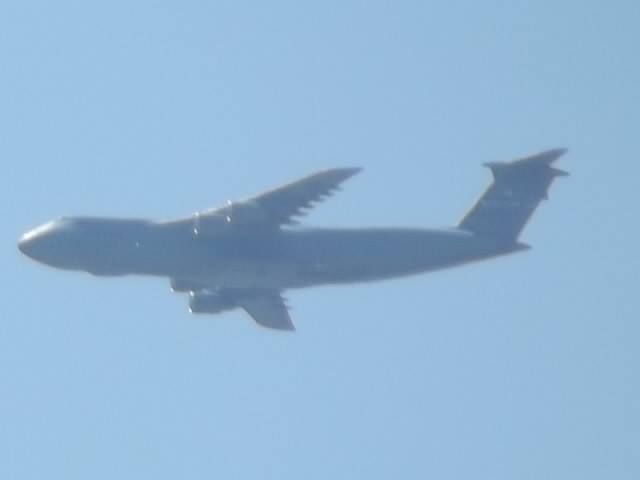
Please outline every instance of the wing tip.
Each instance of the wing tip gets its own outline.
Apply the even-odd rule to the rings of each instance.
[[[338,167],[326,170],[325,169],[325,173],[333,174],[340,178],[345,180],[361,172],[364,169],[361,167]]]

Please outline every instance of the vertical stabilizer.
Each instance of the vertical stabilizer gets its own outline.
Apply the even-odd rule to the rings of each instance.
[[[462,220],[457,227],[484,236],[488,236],[504,242],[515,242],[531,216],[542,200],[547,199],[549,187],[556,177],[569,175],[564,171],[551,166],[567,149],[554,149],[531,156],[509,162],[493,162],[485,164],[493,173],[493,182]]]

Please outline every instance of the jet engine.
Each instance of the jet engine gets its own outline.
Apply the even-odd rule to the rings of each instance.
[[[217,293],[208,293],[192,292],[190,295],[189,308],[190,312],[195,314],[204,313],[214,314],[233,309],[237,307],[236,303],[232,299],[227,296],[221,295]]]
[[[246,227],[258,226],[267,224],[267,217],[264,211],[258,204],[251,202],[238,202],[236,203],[228,201],[226,206],[219,208],[197,213],[195,214],[194,219],[193,233],[196,237],[200,236],[209,237],[217,236]]]

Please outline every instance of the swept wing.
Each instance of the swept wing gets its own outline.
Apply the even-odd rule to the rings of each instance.
[[[279,228],[286,225],[293,225],[298,223],[296,217],[302,216],[316,204],[323,200],[339,189],[340,184],[360,171],[360,168],[336,168],[318,172],[240,202],[230,202],[224,207],[207,210],[197,213],[195,231],[204,235],[208,233],[217,234],[230,227],[237,228]]]

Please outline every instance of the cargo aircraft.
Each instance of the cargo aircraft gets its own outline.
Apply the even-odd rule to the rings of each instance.
[[[245,200],[202,211],[185,218],[165,221],[90,217],[63,217],[44,224],[24,234],[17,243],[20,251],[37,261],[59,269],[84,271],[101,276],[140,275],[167,277],[174,292],[188,292],[190,312],[212,314],[238,308],[244,309],[260,326],[282,330],[294,330],[283,293],[290,289],[381,280],[433,271],[521,251],[530,248],[519,240],[521,231],[540,202],[546,197],[554,178],[568,174],[552,165],[564,153],[565,149],[554,149],[514,161],[486,163],[493,175],[492,183],[455,227],[441,229],[405,228],[312,228],[296,226],[297,220],[316,204],[336,191],[343,182],[359,172],[360,168],[337,168],[321,171]]]

